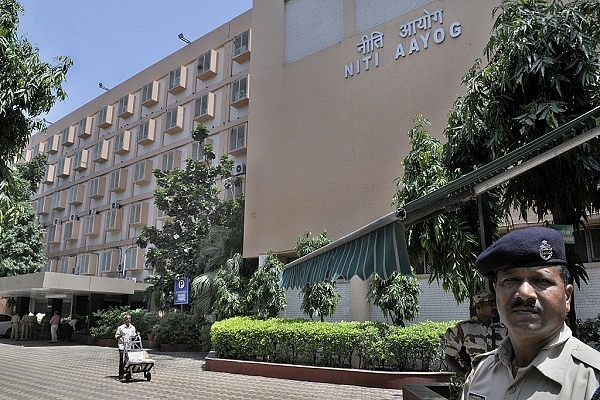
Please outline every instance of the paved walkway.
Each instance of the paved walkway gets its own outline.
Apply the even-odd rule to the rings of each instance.
[[[203,353],[167,353],[156,350],[149,350],[150,355],[155,361],[151,381],[146,381],[142,373],[133,374],[132,382],[118,381],[118,354],[117,349],[60,342],[56,344],[40,341],[15,342],[0,337],[0,398],[7,400],[73,400],[154,399],[241,399],[245,400],[260,399],[284,400],[289,399],[303,400],[310,399],[341,399],[345,400],[362,399],[377,399],[402,400],[402,390],[370,388],[356,386],[327,384],[204,371]]]

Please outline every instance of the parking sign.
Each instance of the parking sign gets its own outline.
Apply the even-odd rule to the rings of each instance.
[[[188,277],[180,277],[175,279],[174,294],[174,305],[188,304]]]

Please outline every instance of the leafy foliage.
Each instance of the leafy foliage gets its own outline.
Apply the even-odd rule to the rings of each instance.
[[[172,344],[199,345],[202,351],[210,351],[210,328],[211,324],[198,314],[183,312],[171,311],[160,317],[159,321],[154,327],[153,331],[155,340],[159,344],[167,343]]]
[[[121,307],[112,307],[106,310],[100,310],[93,313],[93,325],[90,329],[90,335],[96,338],[105,339],[113,339],[117,329],[123,322],[123,318],[127,313],[133,317],[131,323],[135,326],[137,333],[144,334],[153,332],[154,326],[158,321],[158,314],[144,309],[136,309],[132,310],[129,306],[123,306]]]
[[[25,10],[16,0],[0,0],[0,81],[2,85],[0,91],[0,182],[8,181],[9,189],[4,189],[11,192],[12,174],[8,165],[19,156],[21,151],[26,145],[32,132],[45,128],[45,122],[35,118],[42,114],[49,112],[56,100],[63,100],[67,97],[62,87],[66,74],[73,62],[67,57],[62,56],[56,58],[56,66],[39,60],[38,49],[34,47],[24,38],[18,37],[19,14]],[[5,218],[10,218],[10,214],[5,214]]]
[[[282,262],[270,251],[263,264],[254,272],[249,281],[247,299],[253,314],[263,318],[276,317],[281,309],[286,306],[285,290],[278,285],[278,282],[284,266]]]
[[[321,321],[324,321],[324,317],[333,315],[341,298],[337,290],[335,281],[326,281],[318,283],[312,284],[307,283],[301,290],[300,294],[303,298],[301,306],[301,310],[312,319],[314,315],[320,316]],[[296,240],[296,252],[300,258],[332,242],[330,241],[325,230],[320,234],[311,238],[308,230]]]
[[[431,268],[430,282],[440,281],[444,290],[452,292],[457,303],[469,298],[483,288],[484,281],[474,268],[474,263],[480,248],[478,237],[479,220],[477,208],[471,204],[465,204],[412,226],[407,231],[407,242],[410,259],[413,265],[425,265]],[[411,150],[403,162],[405,172],[403,177],[397,180],[397,191],[393,199],[394,205],[398,208],[411,201],[421,197],[451,182],[451,174],[444,162],[444,147],[439,140],[432,137],[426,129],[430,122],[425,117],[418,115],[414,120],[414,125],[408,133],[412,146]]]
[[[154,285],[153,290],[159,293],[161,308],[166,309],[172,306],[174,279],[179,276],[197,277],[207,272],[213,271],[223,264],[236,253],[241,253],[243,233],[243,196],[232,200],[221,200],[221,191],[217,186],[217,182],[224,178],[226,186],[232,184],[228,179],[242,179],[237,177],[231,178],[231,170],[234,162],[224,155],[217,166],[212,166],[207,162],[215,157],[211,147],[207,145],[203,147],[204,160],[186,160],[186,168],[169,171],[153,170],[157,183],[157,188],[154,193],[156,206],[171,218],[160,228],[154,226],[144,227],[135,242],[141,247],[148,247],[146,255],[146,263],[153,267],[156,274],[148,279]],[[203,130],[201,125],[193,132],[193,136],[198,136],[197,131]]]
[[[0,277],[26,274],[40,271],[44,265],[46,258],[44,251],[43,239],[45,232],[44,228],[35,221],[36,213],[29,199],[37,187],[43,176],[46,165],[46,156],[41,154],[33,158],[30,162],[17,164],[13,176],[13,184],[9,185],[6,181],[0,182],[0,218],[7,213],[13,215],[12,222],[3,228],[0,235]]]
[[[380,277],[376,274],[372,274],[370,289],[367,296],[370,301],[381,309],[386,318],[391,318],[393,325],[404,326],[404,321],[411,321],[417,317],[419,310],[418,295],[422,292],[418,280],[414,274],[410,276],[394,272],[389,279],[385,280]]]
[[[214,311],[216,319],[218,320],[247,314],[247,307],[246,296],[244,291],[247,286],[247,279],[241,272],[241,268],[243,260],[240,254],[236,254],[231,259],[226,262],[224,266],[217,271],[213,286],[215,291],[214,302]]]
[[[597,0],[557,1],[519,0],[504,2],[493,11],[496,18],[490,39],[485,48],[487,66],[477,62],[462,79],[467,88],[465,95],[458,99],[450,113],[447,129],[446,163],[455,176],[469,172],[539,137],[600,104],[600,15]],[[600,144],[596,139],[579,146],[509,181],[505,186],[498,203],[505,215],[512,209],[520,210],[521,218],[526,220],[528,210],[534,210],[539,222],[551,214],[555,223],[577,226],[587,219],[587,213],[596,212],[600,209]],[[588,277],[583,267],[570,257],[570,268],[577,282]]]
[[[315,365],[331,367],[356,368],[353,364],[353,355],[358,355],[358,368],[367,369],[391,369],[399,371],[408,370],[424,371],[439,370],[442,355],[440,351],[444,333],[448,327],[453,326],[457,321],[440,323],[426,322],[410,326],[406,328],[371,322],[339,322],[333,323],[281,318],[259,319],[255,317],[236,317],[213,323],[211,330],[211,342],[219,357],[224,358],[261,361],[302,365]]]

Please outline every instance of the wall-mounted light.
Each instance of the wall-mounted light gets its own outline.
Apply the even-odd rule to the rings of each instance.
[[[106,91],[109,91],[110,89],[104,86],[102,82],[100,82],[99,85],[100,88]]]
[[[191,45],[191,41],[189,41],[189,40],[185,38],[183,33],[179,33],[178,36],[178,38],[184,42],[189,45],[190,43]]]

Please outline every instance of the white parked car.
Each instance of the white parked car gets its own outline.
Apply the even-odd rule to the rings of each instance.
[[[0,336],[2,336],[9,337],[11,333],[11,322],[12,316],[7,314],[0,314]]]

